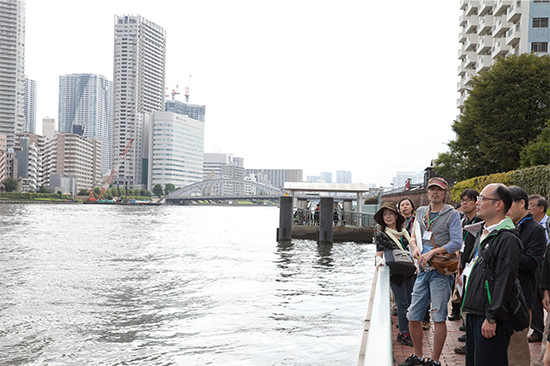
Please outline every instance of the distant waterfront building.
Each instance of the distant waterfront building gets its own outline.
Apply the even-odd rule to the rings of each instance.
[[[26,192],[35,192],[40,188],[41,180],[40,182],[42,168],[41,153],[35,141],[34,141],[28,136],[18,134],[16,136],[15,157],[17,160],[17,170],[18,174],[17,178],[20,182],[21,191]]]
[[[420,172],[420,173],[412,171],[400,171],[396,172],[396,177],[392,178],[393,187],[396,188],[404,187],[408,179],[410,179],[412,184],[422,183],[423,181],[424,172]]]
[[[256,177],[256,181],[260,183],[268,184],[275,187],[283,189],[285,182],[303,182],[303,170],[299,169],[246,169],[246,176]]]
[[[321,182],[321,176],[307,176],[306,178],[306,182],[316,183]]]
[[[205,122],[205,105],[191,104],[182,102],[175,100],[177,101],[165,101],[165,111],[170,112],[186,115],[198,121]]]
[[[346,171],[338,170],[340,171],[336,171],[336,183],[351,184],[352,182],[352,175],[351,171]]]
[[[326,183],[332,183],[332,172],[321,172],[321,180],[325,182]]]
[[[531,0],[527,1],[507,0],[462,0],[459,7],[463,12],[460,18],[461,31],[459,37],[460,48],[459,53],[460,64],[458,68],[458,75],[460,79],[457,86],[460,96],[457,102],[457,108],[463,109],[464,103],[468,96],[468,90],[471,86],[473,76],[482,71],[487,70],[493,65],[497,58],[524,53],[533,52],[540,55],[549,53],[548,46],[550,42],[549,22],[550,10],[550,0]]]
[[[56,133],[55,124],[55,118],[45,117],[43,120],[42,134],[45,138],[49,140],[54,138]]]
[[[166,41],[166,32],[162,27],[138,15],[116,15],[115,19],[114,32],[114,73],[113,88],[114,98],[113,113],[112,154],[114,162],[122,153],[129,141],[134,138],[126,156],[125,163],[119,169],[115,180],[123,184],[127,181],[130,188],[146,188],[148,173],[143,168],[147,166],[147,158],[148,148],[143,146],[143,113],[155,112],[164,110],[164,100]]]
[[[77,189],[92,189],[100,183],[101,177],[101,142],[95,139],[87,138],[77,135],[69,133],[57,133],[55,138],[46,142],[42,155],[42,159],[44,168],[44,184],[50,187],[50,178],[51,174],[58,173],[65,177],[76,177]]]
[[[15,146],[15,134],[23,131],[25,124],[25,115],[24,113],[25,103],[25,4],[23,0],[0,0],[0,76],[0,134],[7,135],[7,148]]]
[[[244,179],[245,174],[244,163],[244,159],[240,157],[236,157],[232,154],[218,153],[204,153],[203,176],[206,178],[214,178],[218,179],[223,178],[231,178]]]
[[[74,133],[101,141],[102,145],[102,160],[101,169],[104,174],[111,168],[111,139],[113,87],[113,83],[100,74],[69,74],[59,76],[59,126],[60,132]]]
[[[24,131],[36,134],[36,81],[25,77],[24,112],[25,118],[25,122]]]
[[[150,114],[145,114],[144,121],[148,138],[148,170],[147,188],[150,192],[156,183],[164,186],[169,183],[174,184],[178,188],[202,181],[203,177],[204,133],[204,123],[184,115],[171,112],[155,112]]]
[[[8,176],[7,159],[7,136],[5,135],[0,135],[0,183],[4,181]]]

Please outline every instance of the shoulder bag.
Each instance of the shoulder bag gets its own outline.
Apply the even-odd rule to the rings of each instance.
[[[448,276],[456,273],[459,263],[460,259],[455,252],[450,252],[452,253],[438,254],[433,256],[429,263],[433,267],[439,272],[443,274]],[[434,241],[433,234],[431,239],[436,249],[438,247]]]

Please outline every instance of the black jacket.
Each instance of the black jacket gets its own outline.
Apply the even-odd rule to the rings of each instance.
[[[518,278],[520,282],[528,309],[532,309],[533,301],[536,301],[536,285],[535,274],[541,265],[546,247],[546,237],[544,228],[532,218],[532,214],[528,214],[518,225],[519,234],[524,248],[521,257],[518,270]]]
[[[513,282],[517,279],[519,261],[522,250],[522,244],[516,229],[504,227],[491,232],[480,244],[481,231],[477,234],[475,246],[480,246],[479,255],[468,278],[463,299],[462,312],[483,316],[488,319],[507,319],[506,312],[503,307],[510,295]],[[487,270],[488,266],[492,271]]]

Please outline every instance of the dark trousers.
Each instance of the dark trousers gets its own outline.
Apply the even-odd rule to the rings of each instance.
[[[467,314],[466,319],[466,366],[508,366],[508,361],[507,352],[510,338],[513,333],[513,329],[509,321],[505,320],[497,320],[496,335],[488,339],[482,336],[481,331],[481,327],[486,317],[471,314]]]
[[[544,314],[542,304],[542,290],[540,290],[540,287],[542,268],[540,265],[537,269],[535,277],[536,281],[535,294],[534,292],[532,307],[532,312],[531,327],[535,333],[542,335],[544,331]]]

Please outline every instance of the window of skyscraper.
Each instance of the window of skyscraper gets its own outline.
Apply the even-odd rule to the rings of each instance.
[[[548,22],[549,18],[547,17],[543,18],[533,18],[533,28],[548,28]]]

